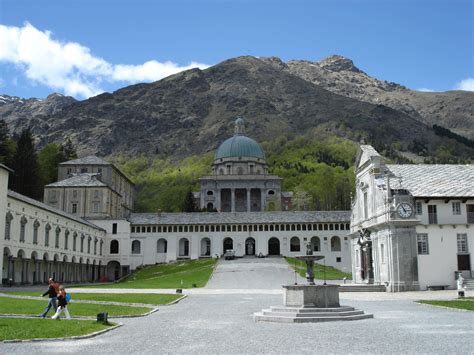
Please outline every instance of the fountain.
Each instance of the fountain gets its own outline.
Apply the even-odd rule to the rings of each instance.
[[[296,256],[296,259],[306,261],[306,274],[307,284],[283,285],[284,293],[283,306],[273,307],[254,313],[254,317],[255,321],[285,322],[318,322],[342,320],[356,320],[369,318],[373,318],[373,314],[366,314],[362,311],[348,306],[340,306],[339,299],[339,285],[328,285],[325,281],[323,285],[316,285],[314,281],[314,272],[313,267],[315,261],[323,259],[324,256],[313,255],[311,244],[306,244],[306,255]]]

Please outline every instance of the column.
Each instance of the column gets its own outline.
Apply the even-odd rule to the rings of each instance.
[[[216,199],[216,206],[215,206],[218,212],[219,211],[220,213],[221,209],[221,189],[217,189],[216,194],[217,192]]]
[[[40,283],[41,281],[41,268],[40,261],[36,261],[35,266],[35,270],[36,280],[34,280],[34,283]]]
[[[29,283],[29,262],[28,260],[24,260],[23,269],[24,267],[24,281],[25,283]]]
[[[235,212],[235,190],[233,187],[231,190],[231,212]]]
[[[259,190],[261,191],[261,209],[259,210],[264,211],[265,207],[265,190],[263,189]]]
[[[9,264],[10,264],[9,269],[10,274],[9,275],[9,279],[11,279],[14,284],[15,282],[15,261],[14,257],[10,257]]]
[[[247,212],[251,212],[251,200],[250,202],[251,194],[251,189],[247,188]]]

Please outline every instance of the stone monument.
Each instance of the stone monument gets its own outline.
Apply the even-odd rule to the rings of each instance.
[[[307,244],[307,248],[306,255],[295,256],[298,260],[302,260],[306,262],[306,272],[307,284],[283,285],[284,291],[283,307],[273,307],[254,313],[254,321],[286,322],[318,322],[342,320],[356,320],[360,319],[373,318],[373,314],[366,314],[362,311],[346,306],[340,306],[339,299],[339,285],[316,285],[314,281],[314,272],[313,267],[315,261],[323,259],[324,256],[313,255],[311,244]]]

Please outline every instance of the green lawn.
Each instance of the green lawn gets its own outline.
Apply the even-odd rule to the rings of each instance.
[[[95,317],[98,313],[106,312],[111,316],[134,315],[140,315],[148,312],[152,309],[148,307],[139,307],[95,304],[83,304],[71,302],[68,306],[68,309],[72,317],[77,316],[91,316]],[[4,297],[0,297],[0,314],[14,314],[37,315],[41,314],[47,305],[47,299],[43,300],[35,300],[12,298]],[[48,316],[53,316],[53,310],[49,310]]]
[[[85,335],[105,329],[116,324],[112,323],[107,325],[89,320],[74,320],[60,321],[48,319],[26,319],[4,318],[0,318],[0,341],[7,340],[47,338],[54,338]]]
[[[138,294],[112,294],[102,293],[98,294],[92,293],[71,293],[73,303],[76,300],[101,301],[117,302],[132,303],[140,303],[154,305],[161,305],[170,303],[183,296],[176,294],[146,294],[142,293]],[[8,292],[8,294],[15,295],[35,296],[39,296],[39,292]],[[47,300],[46,296],[45,298],[46,302]]]
[[[324,270],[326,275],[326,280],[339,280],[345,277],[350,280],[352,279],[352,275],[349,273],[345,273],[341,271],[329,266],[325,266],[317,263],[315,263],[313,268],[314,272],[315,278],[320,280],[324,279]],[[306,277],[306,262],[297,259],[289,257],[285,257],[286,260],[291,267],[297,271],[300,276]]]
[[[442,306],[452,308],[468,310],[470,311],[474,311],[474,300],[472,299],[460,299],[458,300],[423,300],[417,301],[418,303],[427,304],[438,306]]]
[[[137,289],[160,288],[192,288],[194,283],[198,287],[205,286],[213,272],[217,259],[199,259],[201,260],[183,261],[175,263],[147,266],[139,270],[134,272],[126,278],[119,282],[111,284],[87,286],[83,287],[104,288],[132,288]]]

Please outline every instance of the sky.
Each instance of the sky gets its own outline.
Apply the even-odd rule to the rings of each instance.
[[[44,98],[53,91],[83,99],[139,82],[152,82],[180,71],[195,67],[203,69],[230,58],[244,55],[280,57],[284,61],[295,59],[317,61],[335,53],[352,59],[357,67],[376,78],[401,84],[411,89],[425,91],[443,91],[459,89],[474,91],[474,0],[294,0],[290,1],[248,0],[0,0],[0,93],[26,98],[33,97]]]

